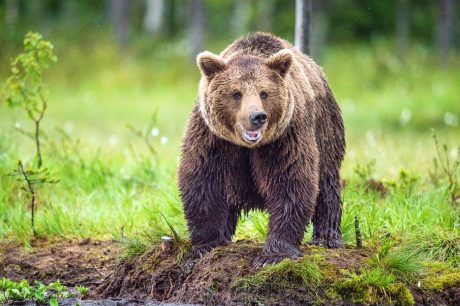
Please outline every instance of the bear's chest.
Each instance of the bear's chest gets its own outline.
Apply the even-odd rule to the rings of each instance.
[[[263,208],[262,205],[263,201],[256,181],[254,172],[255,170],[251,156],[251,151],[244,148],[231,148],[233,149],[218,152],[218,156],[215,156],[216,160],[221,166],[222,172],[222,178],[225,183],[223,192],[224,192],[228,202],[233,205],[243,209],[248,208]]]

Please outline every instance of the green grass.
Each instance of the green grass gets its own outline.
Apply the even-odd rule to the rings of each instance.
[[[423,270],[422,262],[419,256],[412,250],[399,247],[394,247],[394,243],[390,241],[384,241],[380,247],[371,255],[367,263],[367,269],[377,269],[389,275],[394,276],[395,280],[406,283],[413,282],[419,278]]]
[[[305,256],[295,261],[289,259],[285,259],[277,264],[265,266],[261,270],[235,281],[233,288],[236,292],[241,292],[244,296],[248,295],[250,302],[258,301],[260,303],[270,303],[270,292],[279,292],[295,300],[295,296],[299,294],[299,286],[303,292],[311,292],[313,297],[315,290],[321,283],[324,277],[319,265],[322,259],[320,256],[312,256]]]
[[[140,253],[150,243],[163,235],[172,235],[171,228],[181,237],[188,237],[175,179],[181,137],[198,88],[199,70],[175,52],[164,52],[178,47],[172,43],[158,47],[149,57],[128,53],[121,57],[110,43],[102,39],[99,47],[89,54],[80,46],[64,45],[59,41],[54,45],[60,61],[46,74],[50,94],[49,110],[42,124],[47,137],[44,143],[44,164],[60,183],[43,187],[39,190],[36,225],[38,235],[44,237],[136,238],[133,249]],[[454,67],[443,70],[437,67],[431,51],[421,46],[413,46],[406,67],[398,62],[390,42],[375,41],[368,45],[349,45],[332,47],[326,51],[323,64],[332,88],[343,111],[347,135],[347,153],[342,169],[342,176],[348,182],[343,191],[344,210],[342,228],[346,244],[354,244],[354,217],[359,216],[365,245],[375,245],[383,236],[390,236],[409,244],[428,259],[451,261],[459,255],[460,218],[459,209],[449,202],[446,179],[441,173],[433,181],[435,149],[430,131],[434,127],[441,143],[448,143],[450,155],[460,154],[452,148],[459,145],[460,89],[458,82],[460,71]],[[32,127],[20,109],[9,110],[3,102],[0,107],[0,239],[13,239],[25,242],[31,240],[29,197],[10,174],[20,159],[30,166],[34,156],[33,142],[16,131],[15,124],[26,130]],[[267,214],[255,212],[240,220],[236,237],[263,241],[267,231]],[[357,165],[364,166],[374,159],[375,163],[369,176],[384,183],[389,192],[385,196],[365,189],[365,178],[355,172]],[[158,154],[152,155],[145,144],[127,126],[140,130],[149,125],[151,115],[156,111],[158,135],[150,139]],[[306,240],[312,231],[308,229]]]
[[[415,233],[407,242],[407,248],[411,249],[418,256],[426,260],[439,261],[448,263],[456,267],[460,267],[460,231],[451,231],[440,227],[432,231],[425,229],[425,232]]]

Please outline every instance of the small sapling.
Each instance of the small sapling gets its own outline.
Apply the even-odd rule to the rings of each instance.
[[[11,74],[4,84],[2,92],[2,97],[11,108],[17,107],[22,108],[34,125],[34,132],[28,132],[19,127],[16,128],[34,140],[36,151],[36,166],[38,170],[43,164],[43,159],[41,149],[41,124],[45,114],[48,104],[48,92],[43,80],[43,72],[48,68],[50,64],[57,61],[57,57],[54,55],[53,46],[50,42],[44,40],[40,34],[30,32],[26,34],[23,44],[24,46],[24,51],[11,61]]]

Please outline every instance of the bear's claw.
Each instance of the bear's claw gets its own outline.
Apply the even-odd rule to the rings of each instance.
[[[254,261],[252,266],[254,267],[252,268],[258,269],[265,266],[269,264],[275,264],[287,258],[294,259],[298,259],[298,256],[292,255],[282,254],[284,255],[264,255],[260,254],[262,255],[257,256]]]
[[[210,252],[214,247],[213,245],[199,245],[197,246],[192,246],[191,251],[193,255],[194,256],[199,258],[203,257],[206,253]]]
[[[342,239],[331,239],[319,238],[315,238],[311,240],[310,240],[309,244],[311,245],[315,245],[330,248],[342,248],[344,247]]]

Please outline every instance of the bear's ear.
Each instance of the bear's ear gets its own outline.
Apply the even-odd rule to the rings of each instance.
[[[285,76],[291,66],[293,59],[293,54],[290,50],[286,49],[282,49],[268,58],[266,61],[266,63],[270,68],[275,70],[277,72],[283,77]]]
[[[210,52],[206,51],[205,51],[197,55],[197,64],[203,76],[204,76],[209,80],[213,78],[218,72],[223,71],[226,67],[226,65],[222,58]]]

